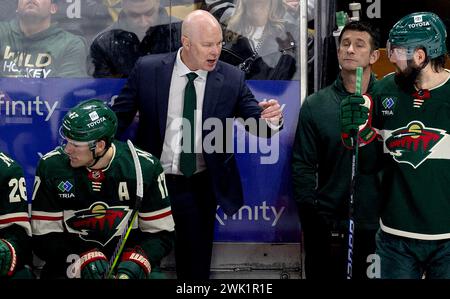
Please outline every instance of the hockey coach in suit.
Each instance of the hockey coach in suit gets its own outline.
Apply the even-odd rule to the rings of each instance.
[[[195,10],[186,17],[182,25],[182,46],[176,53],[145,56],[139,59],[126,84],[112,107],[119,119],[119,134],[125,130],[139,111],[139,122],[137,130],[136,144],[160,159],[165,173],[176,229],[175,255],[177,275],[179,279],[209,279],[216,208],[218,203],[226,213],[231,216],[243,205],[243,195],[239,172],[232,152],[206,152],[202,146],[205,138],[211,130],[202,128],[205,120],[212,119],[218,120],[225,129],[227,119],[238,117],[246,120],[250,118],[258,120],[260,135],[268,136],[281,129],[282,113],[278,101],[273,99],[258,103],[244,81],[244,73],[232,66],[218,60],[222,49],[222,30],[216,19],[208,12],[201,10]],[[187,120],[190,126],[189,130],[175,125],[179,119]],[[183,139],[196,141],[186,146],[188,141],[181,146]],[[187,130],[191,133],[191,138],[184,137]],[[188,152],[194,148],[199,150]]]

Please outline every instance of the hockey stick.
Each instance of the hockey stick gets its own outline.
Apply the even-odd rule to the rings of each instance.
[[[142,201],[143,195],[143,180],[141,167],[138,156],[136,150],[134,146],[130,140],[128,140],[127,143],[133,158],[135,168],[136,176],[136,199],[134,207],[130,216],[124,228],[120,238],[117,244],[114,252],[110,259],[106,273],[105,278],[109,279],[112,278],[113,271],[122,252],[124,248],[126,242],[131,231],[133,224],[136,220],[138,216],[138,212]]]
[[[359,141],[358,130],[357,128],[353,134],[352,133],[354,139],[352,153],[351,181],[350,191],[349,210],[349,220],[348,243],[347,266],[347,279],[352,279],[353,253],[354,237],[355,225],[353,216],[354,208],[355,187],[356,183],[356,178],[358,166],[358,161]],[[356,78],[355,95],[362,95],[362,67],[357,67],[356,72]]]

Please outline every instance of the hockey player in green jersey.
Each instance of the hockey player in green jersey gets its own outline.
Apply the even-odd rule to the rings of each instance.
[[[37,256],[46,262],[41,277],[46,278],[78,277],[96,279],[102,279],[108,270],[108,262],[111,258],[136,201],[136,172],[130,150],[126,144],[113,139],[117,129],[117,118],[113,111],[100,100],[93,99],[81,103],[72,109],[65,115],[60,131],[65,141],[64,145],[42,156],[37,169],[33,195],[32,211],[33,249]],[[159,267],[161,259],[168,254],[172,247],[174,230],[174,224],[163,171],[159,161],[149,153],[137,149],[143,177],[143,199],[139,209],[138,217],[128,238],[117,268],[116,277],[136,279],[154,278],[155,270]]]
[[[429,279],[438,278],[450,279],[450,190],[448,186],[450,179],[450,72],[444,68],[447,53],[445,25],[437,15],[425,11],[405,16],[394,25],[389,34],[387,49],[389,58],[396,68],[396,72],[379,81],[369,96],[348,96],[341,106],[341,121],[343,136],[350,138],[352,130],[358,130],[361,142],[360,159],[361,171],[369,172],[381,167],[383,171],[382,188],[384,201],[381,214],[380,227],[376,237],[377,251],[381,261],[381,278],[403,278],[418,279],[424,276]],[[369,136],[375,132],[383,142],[369,142],[375,139]],[[366,101],[366,107],[361,106]]]
[[[28,268],[23,267],[31,262],[31,250],[30,246],[31,232],[31,228],[29,218],[25,181],[22,169],[17,163],[5,154],[0,151],[0,281],[6,277],[19,278],[32,278],[31,273]]]

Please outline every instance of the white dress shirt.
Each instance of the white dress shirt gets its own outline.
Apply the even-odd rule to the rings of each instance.
[[[184,93],[186,85],[188,81],[187,74],[193,72],[182,62],[180,54],[182,49],[181,47],[178,51],[172,75],[169,94],[168,111],[166,126],[166,130],[162,153],[160,159],[165,174],[176,174],[181,175],[180,166],[180,160],[182,131],[181,127],[182,123],[184,100]],[[199,76],[194,80],[194,84],[196,91],[196,96],[195,127],[195,148],[197,164],[197,168],[196,173],[200,172],[206,169],[206,165],[202,153],[202,113],[206,82],[208,71],[198,70],[194,72]]]

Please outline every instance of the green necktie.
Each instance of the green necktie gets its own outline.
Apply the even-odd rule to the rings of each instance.
[[[196,107],[196,93],[195,89],[194,82],[198,75],[192,72],[187,74],[188,80],[185,89],[184,98],[183,117],[189,122],[190,126],[190,131],[183,129],[182,149],[180,156],[180,169],[183,174],[187,177],[192,176],[196,170],[196,155],[194,151],[195,143],[195,126],[194,115]],[[189,142],[188,146],[185,145],[184,141]],[[183,149],[186,147],[187,151],[186,153]]]

